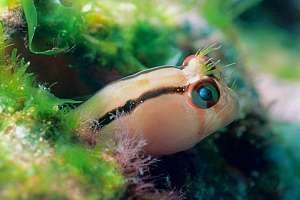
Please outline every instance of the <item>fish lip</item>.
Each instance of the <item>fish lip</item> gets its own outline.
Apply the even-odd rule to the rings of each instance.
[[[239,118],[241,108],[238,95],[235,91],[230,88],[222,80],[221,82],[217,81],[216,82],[218,85],[220,91],[220,95],[222,95],[223,105],[221,106],[226,107],[226,113],[229,113],[225,119],[223,117],[223,123],[222,127],[225,127],[231,123]]]

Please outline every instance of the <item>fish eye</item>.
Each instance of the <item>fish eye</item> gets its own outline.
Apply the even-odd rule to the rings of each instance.
[[[213,79],[207,79],[203,81],[202,81],[194,87],[191,94],[192,98],[192,102],[197,106],[201,108],[206,109],[211,107],[215,105],[218,101],[220,97],[220,93],[219,89],[217,85]]]

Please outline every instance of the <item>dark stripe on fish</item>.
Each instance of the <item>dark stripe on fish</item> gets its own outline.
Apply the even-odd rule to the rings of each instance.
[[[162,95],[169,94],[175,94],[173,93],[183,94],[186,90],[187,86],[182,86],[184,87],[166,87],[149,91],[144,93],[139,97],[135,99],[128,100],[124,105],[116,108],[108,112],[101,117],[94,121],[93,122],[92,127],[91,125],[92,130],[99,130],[113,121],[118,117],[123,114],[128,114],[132,112],[133,110],[146,101],[150,99],[158,97]]]

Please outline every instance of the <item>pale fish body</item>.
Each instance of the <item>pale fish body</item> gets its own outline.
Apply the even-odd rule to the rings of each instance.
[[[79,117],[81,125],[79,133],[83,138],[91,130],[98,132],[111,133],[119,126],[120,120],[128,127],[130,134],[140,134],[146,140],[145,152],[154,155],[163,155],[170,154],[186,150],[192,147],[208,135],[225,126],[234,120],[238,112],[238,101],[234,92],[226,86],[217,69],[204,55],[194,55],[188,57],[180,68],[172,66],[165,66],[143,71],[110,84],[98,92],[90,99],[75,110],[75,114]]]

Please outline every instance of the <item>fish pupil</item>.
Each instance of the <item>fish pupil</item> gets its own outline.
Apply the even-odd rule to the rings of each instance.
[[[213,94],[212,96],[212,91],[206,87],[201,87],[200,89],[199,87],[198,93],[201,98],[206,101],[208,101],[212,100]]]
[[[216,83],[215,82],[213,78],[209,78],[202,80],[197,84],[196,83],[192,89],[191,95],[193,104],[200,108],[207,109],[215,105],[218,101],[220,97],[220,92]]]

